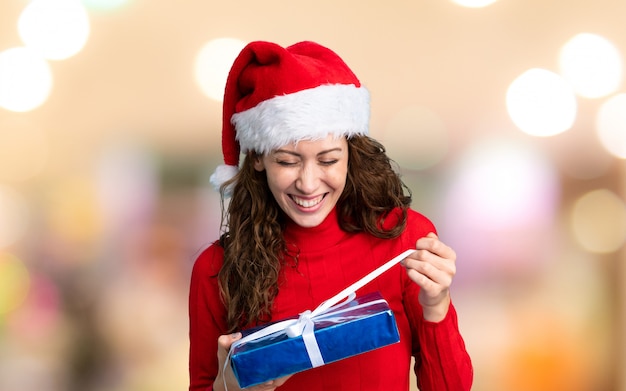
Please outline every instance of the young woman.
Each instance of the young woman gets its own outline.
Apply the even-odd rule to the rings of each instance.
[[[230,198],[225,215],[225,230],[220,239],[201,252],[195,263],[190,286],[190,390],[239,390],[226,357],[231,344],[241,337],[241,330],[290,317],[314,308],[405,250],[416,249],[406,259],[357,291],[358,295],[379,291],[394,312],[401,342],[249,388],[253,390],[409,390],[410,357],[414,357],[417,385],[421,391],[470,390],[473,378],[472,365],[458,329],[456,313],[450,298],[450,286],[455,273],[456,252],[439,240],[433,223],[410,207],[411,197],[381,145],[368,136],[369,94],[346,64],[331,50],[312,42],[302,42],[286,48],[272,43],[259,41],[248,44],[235,61],[226,84],[224,104],[223,147],[225,165],[219,167],[211,180]],[[246,155],[239,169],[239,153]]]

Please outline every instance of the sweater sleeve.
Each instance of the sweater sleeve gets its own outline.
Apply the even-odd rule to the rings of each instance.
[[[446,317],[441,321],[436,323],[427,321],[422,318],[418,321],[417,334],[419,345],[418,349],[414,353],[416,361],[415,370],[418,388],[422,391],[444,390],[453,391],[470,390],[473,382],[473,370],[470,358],[466,350],[464,342],[458,328],[457,314],[454,307],[451,303]]]
[[[224,307],[220,300],[217,275],[222,262],[223,250],[214,243],[199,255],[194,264],[191,276],[189,298],[189,316],[190,320],[189,327],[190,350],[189,359],[190,385],[189,390],[212,390],[214,380],[217,375],[218,368],[217,353],[217,340],[219,336],[225,333]]]
[[[404,274],[404,306],[411,325],[412,341],[412,353],[415,358],[415,371],[418,386],[421,391],[459,391],[470,390],[473,382],[473,370],[472,363],[459,330],[456,310],[451,302],[446,318],[439,322],[430,322],[424,319],[422,307],[419,303],[419,287]],[[422,215],[410,211],[409,220],[408,235],[411,239],[411,244],[418,238],[424,236],[429,232],[436,232],[434,225]]]

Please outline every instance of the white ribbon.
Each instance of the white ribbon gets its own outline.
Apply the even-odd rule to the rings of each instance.
[[[308,310],[299,314],[299,319],[290,319],[278,322],[270,325],[233,342],[224,365],[224,373],[226,368],[235,347],[247,342],[260,339],[278,333],[283,333],[291,337],[302,336],[312,367],[317,367],[325,364],[314,334],[314,320],[323,317],[331,316],[343,311],[341,307],[353,300],[356,296],[355,292],[382,274],[401,261],[416,250],[411,249],[405,251],[387,262],[359,280],[329,299],[321,303],[317,308],[312,311]],[[369,303],[365,303],[360,306],[371,305],[378,301]],[[224,386],[227,391],[225,376],[224,377]],[[354,309],[359,307],[352,307],[349,309]]]

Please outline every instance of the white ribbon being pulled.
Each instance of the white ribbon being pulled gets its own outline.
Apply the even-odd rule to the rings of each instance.
[[[312,367],[317,367],[325,364],[314,334],[314,320],[323,316],[331,316],[356,297],[356,291],[372,281],[401,261],[416,250],[411,249],[405,251],[387,262],[329,299],[323,302],[316,308],[312,311],[308,310],[300,314],[298,319],[290,319],[278,322],[270,325],[246,336],[236,341],[232,344],[224,365],[224,374],[233,351],[235,347],[247,342],[260,339],[276,333],[284,333],[291,337],[302,336]],[[227,391],[225,375],[224,377],[224,386]]]

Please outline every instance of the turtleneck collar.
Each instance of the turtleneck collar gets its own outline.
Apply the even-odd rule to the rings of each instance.
[[[313,252],[323,250],[335,245],[343,238],[349,234],[341,229],[339,225],[337,212],[335,206],[322,223],[315,227],[302,227],[298,225],[290,219],[288,220],[284,234],[288,247],[295,245],[301,252]]]

